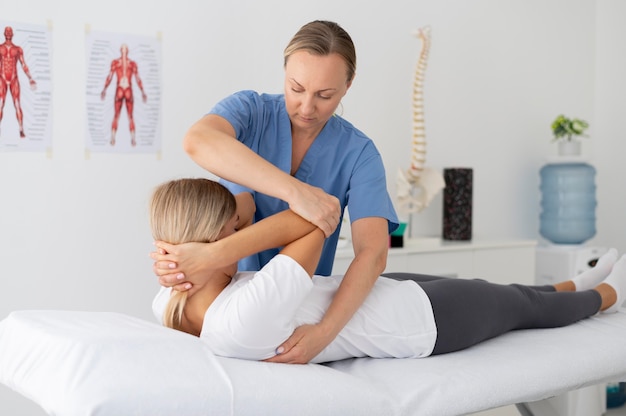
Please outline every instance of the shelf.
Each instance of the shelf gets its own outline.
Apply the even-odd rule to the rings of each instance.
[[[454,241],[444,240],[440,238],[417,238],[415,239],[406,239],[404,247],[394,247],[389,249],[389,256],[418,253],[461,251],[487,249],[493,249],[523,247],[535,248],[538,242],[534,240],[484,240]],[[353,257],[352,248],[348,242],[348,246],[338,249],[336,253],[336,258],[349,258]]]
[[[409,272],[441,276],[461,278],[478,278],[487,280],[497,283],[511,283],[534,284],[535,266],[535,251],[537,243],[535,240],[493,240],[475,239],[468,241],[450,241],[439,238],[406,239],[404,247],[389,249],[385,272]],[[346,272],[354,256],[352,247],[344,247],[336,252],[333,274],[342,274]]]

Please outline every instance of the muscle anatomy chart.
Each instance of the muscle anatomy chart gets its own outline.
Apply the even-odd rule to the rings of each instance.
[[[0,21],[0,26],[3,36],[0,46],[0,150],[24,150],[39,151],[50,150],[51,143],[51,27],[43,25],[33,25]]]
[[[87,113],[87,138],[86,149],[98,152],[158,152],[160,148],[160,120],[161,98],[160,73],[160,39],[151,37],[87,31],[86,53],[87,59],[86,93]]]

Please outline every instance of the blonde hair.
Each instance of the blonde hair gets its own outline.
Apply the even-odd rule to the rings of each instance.
[[[150,203],[150,225],[154,239],[174,244],[189,242],[210,242],[215,241],[225,224],[235,215],[236,209],[235,198],[229,190],[217,182],[201,178],[190,178],[170,181],[158,186],[153,193]],[[163,324],[168,327],[181,330],[183,313],[188,294],[173,289],[163,317]]]
[[[284,65],[286,65],[290,56],[297,51],[304,50],[316,55],[324,56],[336,53],[344,59],[347,67],[347,83],[353,80],[356,70],[356,54],[355,47],[351,38],[347,32],[340,26],[336,23],[328,21],[316,20],[301,27],[288,44],[284,51]]]

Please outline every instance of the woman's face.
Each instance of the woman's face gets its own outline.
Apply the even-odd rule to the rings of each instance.
[[[285,67],[285,96],[286,108],[292,124],[292,129],[306,132],[316,135],[334,113],[342,98],[346,93],[351,84],[346,78],[347,68],[346,64],[341,56],[337,54],[322,56],[315,55],[305,51],[298,51],[290,56]]]

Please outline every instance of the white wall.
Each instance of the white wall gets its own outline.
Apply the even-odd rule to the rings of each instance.
[[[623,40],[626,39],[626,28],[623,24],[623,19],[626,15],[626,3],[619,0],[601,0],[597,2],[596,25],[595,73],[594,80],[594,121],[596,125],[593,136],[595,155],[594,159],[598,170],[598,186],[597,195],[599,203],[597,212],[598,218],[598,235],[596,240],[608,246],[615,245],[622,251],[626,250],[626,202],[624,181],[626,170],[624,161],[626,153],[626,131],[623,120],[626,114],[626,47]]]
[[[0,262],[2,269],[0,292],[0,319],[13,310],[38,308],[112,310],[151,319],[150,300],[157,287],[148,255],[152,248],[146,216],[146,201],[153,186],[172,177],[205,175],[184,154],[179,143],[186,129],[224,95],[243,88],[278,93],[282,90],[282,51],[290,36],[305,22],[319,18],[339,21],[352,35],[358,49],[358,76],[343,104],[345,116],[373,138],[384,157],[392,193],[397,167],[407,168],[411,133],[411,91],[413,72],[420,46],[412,31],[427,24],[432,27],[432,48],[426,76],[425,96],[428,162],[431,167],[466,166],[474,168],[474,235],[479,238],[538,238],[539,168],[554,151],[549,126],[556,115],[563,113],[590,120],[592,138],[585,142],[585,151],[598,167],[599,233],[591,242],[626,249],[623,215],[626,199],[620,196],[624,136],[619,124],[624,112],[624,30],[621,24],[626,11],[620,0],[506,0],[393,0],[368,6],[357,0],[296,3],[278,0],[235,0],[230,2],[147,0],[98,2],[91,0],[0,0],[1,19],[53,26],[53,150],[51,156],[35,153],[0,153]],[[162,156],[93,154],[85,159],[83,134],[85,121],[84,93],[85,77],[84,36],[87,23],[92,29],[145,35],[162,34],[163,81]],[[441,227],[441,196],[415,220],[414,235],[438,235]],[[32,408],[3,387],[0,391],[0,413],[33,414]]]
[[[474,168],[474,237],[511,237],[538,238],[539,190],[539,169],[547,156],[555,152],[551,139],[550,123],[560,113],[573,114],[589,119],[593,116],[593,59],[580,59],[594,54],[594,1],[507,2],[497,1],[419,2],[408,12],[392,12],[394,23],[383,30],[356,31],[357,41],[363,39],[361,51],[361,68],[347,108],[350,117],[376,140],[384,155],[392,188],[398,166],[407,167],[410,132],[410,83],[420,43],[409,35],[409,28],[432,25],[432,47],[425,83],[425,111],[428,148],[427,163],[433,167],[466,166]],[[441,197],[416,218],[416,235],[436,235],[441,233]],[[376,21],[375,16],[364,20]]]

